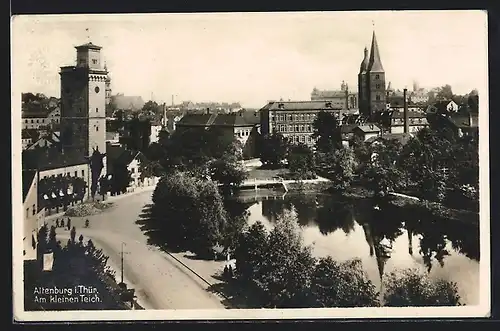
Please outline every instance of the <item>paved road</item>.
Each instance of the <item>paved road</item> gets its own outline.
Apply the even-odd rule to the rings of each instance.
[[[112,268],[116,271],[117,281],[120,281],[120,266],[122,243],[125,242],[124,249],[124,277],[129,286],[135,288],[139,303],[148,309],[224,309],[220,297],[206,291],[208,285],[181,264],[167,254],[147,244],[147,238],[135,222],[141,217],[143,207],[151,202],[151,192],[144,192],[114,201],[114,206],[107,211],[101,214],[84,218],[71,217],[72,226],[77,228],[77,239],[82,233],[86,242],[90,237],[96,246],[103,249],[104,253],[109,256],[109,262]],[[195,270],[201,269],[202,274],[212,274],[220,267],[220,263],[191,260],[194,266],[188,265]],[[62,239],[69,236],[69,231],[58,229],[58,237]],[[90,220],[90,229],[84,228],[84,223],[86,218]],[[183,254],[177,258],[187,260]]]

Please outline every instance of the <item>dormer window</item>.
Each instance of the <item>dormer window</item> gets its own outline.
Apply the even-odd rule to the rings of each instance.
[[[332,103],[331,102],[327,102],[326,105],[327,108],[332,108]]]
[[[96,59],[92,59],[92,62],[93,64],[97,64],[97,60]]]
[[[279,103],[278,106],[279,109],[284,109],[284,103]]]

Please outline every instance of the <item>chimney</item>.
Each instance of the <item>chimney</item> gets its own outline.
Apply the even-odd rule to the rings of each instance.
[[[166,109],[166,105],[164,102],[163,107],[163,125],[166,126],[167,124],[167,118]]]
[[[469,127],[472,127],[473,123],[472,114],[470,110],[468,112],[469,117],[468,115],[468,121]]]
[[[347,89],[345,89],[345,95],[346,105],[346,109],[349,109],[349,94]]]
[[[206,111],[207,116],[209,113],[210,115],[210,110],[207,106]]]
[[[408,108],[407,93],[407,89],[406,87],[403,91],[403,95],[404,101],[403,99],[404,107],[404,133],[409,133],[409,123]]]

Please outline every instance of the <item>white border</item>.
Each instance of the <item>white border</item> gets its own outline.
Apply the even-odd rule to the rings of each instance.
[[[335,308],[313,309],[241,309],[209,310],[145,310],[123,311],[55,311],[29,312],[24,311],[23,280],[22,233],[23,221],[22,207],[21,152],[21,103],[20,96],[23,91],[19,90],[21,77],[11,74],[12,90],[11,94],[12,110],[11,122],[12,134],[12,187],[13,219],[13,289],[14,319],[19,322],[42,321],[108,321],[119,320],[123,321],[146,320],[216,320],[233,319],[237,320],[258,319],[321,319],[344,318],[413,318],[478,317],[486,317],[490,315],[491,297],[490,262],[490,216],[489,183],[489,117],[484,115],[489,114],[488,67],[488,39],[486,34],[476,38],[483,38],[485,47],[485,57],[483,63],[476,63],[478,71],[484,72],[484,82],[476,88],[480,91],[479,118],[480,138],[479,142],[480,158],[480,259],[480,304],[473,306],[451,307],[391,308]],[[11,58],[14,63],[16,59],[11,44]],[[12,43],[23,42],[14,38],[11,32]],[[486,26],[487,22],[486,11],[480,11],[484,14]]]

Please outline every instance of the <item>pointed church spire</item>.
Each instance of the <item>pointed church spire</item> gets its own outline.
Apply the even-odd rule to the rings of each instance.
[[[378,45],[376,38],[375,31],[373,31],[372,41],[368,69],[371,72],[384,72],[384,70],[381,62],[379,50]]]
[[[364,57],[362,62],[360,66],[360,73],[363,73],[367,71],[369,62],[368,51],[367,47],[365,47],[364,50]]]

